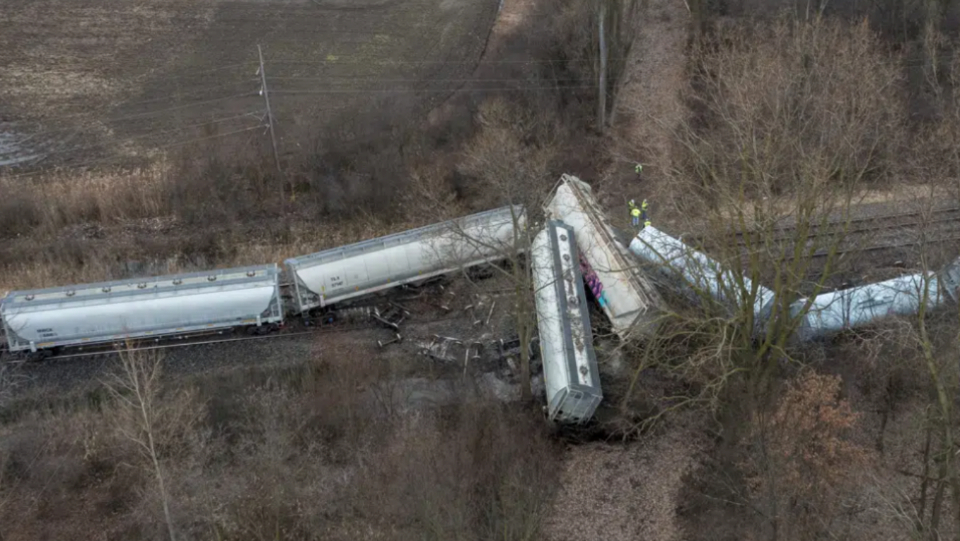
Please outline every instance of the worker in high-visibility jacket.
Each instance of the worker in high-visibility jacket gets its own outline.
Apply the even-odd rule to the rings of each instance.
[[[640,210],[641,218],[643,222],[643,228],[651,225],[648,215],[648,203],[646,199],[644,199],[641,204]]]
[[[640,224],[641,215],[642,215],[641,209],[637,208],[634,200],[630,200],[628,203],[629,211],[632,219],[632,223],[633,227],[638,227]]]

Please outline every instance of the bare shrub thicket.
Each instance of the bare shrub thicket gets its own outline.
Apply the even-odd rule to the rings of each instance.
[[[693,116],[683,126],[678,140],[683,152],[677,156],[678,173],[700,180],[702,199],[714,200],[703,193],[743,186],[751,199],[774,196],[807,184],[805,177],[816,176],[844,185],[865,181],[874,184],[890,179],[904,149],[905,110],[902,97],[902,78],[895,56],[887,55],[867,25],[851,25],[818,19],[809,23],[782,19],[768,26],[738,23],[713,39],[704,40],[693,51],[694,76],[693,91],[687,94]]]
[[[674,211],[687,218],[686,229],[705,232],[687,242],[702,242],[705,250],[733,271],[733,283],[725,286],[736,307],[714,302],[707,291],[697,290],[698,307],[670,314],[662,337],[644,359],[690,387],[664,404],[666,411],[679,405],[706,404],[719,420],[724,439],[694,481],[703,507],[693,505],[702,516],[720,510],[749,519],[733,528],[738,536],[751,535],[771,539],[804,539],[849,530],[863,512],[849,475],[869,472],[883,461],[888,424],[920,395],[926,394],[923,427],[905,436],[903,425],[889,438],[915,458],[907,472],[910,482],[887,470],[879,474],[897,483],[894,505],[912,535],[934,538],[952,534],[958,521],[954,400],[958,382],[955,359],[955,322],[944,323],[923,307],[916,316],[878,326],[840,343],[801,348],[790,340],[812,297],[838,278],[855,247],[846,243],[852,206],[871,190],[896,192],[898,204],[908,198],[908,185],[924,185],[926,199],[938,198],[956,177],[954,97],[950,82],[954,69],[938,59],[928,60],[924,85],[937,97],[937,114],[920,122],[910,115],[912,104],[902,55],[892,51],[867,24],[813,16],[762,22],[728,21],[723,30],[693,42],[693,85],[686,95],[691,113],[676,137]],[[858,414],[839,397],[838,379],[809,375],[807,365],[825,357],[833,363],[827,369],[853,377],[846,384],[871,405]],[[740,276],[771,288],[777,299],[768,325],[757,330],[752,316],[757,293]],[[927,232],[919,231],[920,271],[937,270]],[[804,375],[781,393],[779,381],[798,372]],[[877,422],[878,433],[859,425],[862,414]],[[798,313],[786,309],[788,303],[806,296]],[[925,46],[930,53],[942,54],[942,46]],[[829,239],[811,232],[831,230]],[[776,225],[792,227],[774,234]]]
[[[725,439],[716,456],[702,470],[724,499],[745,510],[757,533],[768,539],[801,539],[808,532],[828,530],[838,501],[825,487],[835,486],[831,471],[855,464],[860,457],[847,446],[846,433],[855,423],[855,415],[836,401],[837,381],[807,377],[783,394],[778,383],[817,357],[792,340],[813,299],[842,271],[852,208],[869,189],[888,188],[902,172],[898,158],[907,146],[905,102],[900,71],[868,27],[815,18],[807,21],[783,18],[766,25],[734,23],[722,32],[696,40],[691,51],[692,82],[685,94],[690,111],[675,135],[674,169],[668,174],[675,196],[668,204],[695,236],[684,241],[696,244],[731,271],[720,289],[725,300],[719,302],[703,282],[691,283],[693,306],[667,314],[660,336],[645,353],[640,368],[655,366],[687,387],[659,404],[662,412],[685,406],[701,407],[715,415]],[[769,288],[776,300],[764,314],[756,309],[771,299],[759,297],[759,284]],[[796,311],[791,306],[799,298],[807,298]],[[711,270],[703,269],[707,280],[717,278]],[[833,412],[830,419],[816,417],[817,413]],[[833,235],[811,235],[829,230]]]
[[[799,540],[833,536],[849,538],[851,523],[848,518],[864,511],[856,508],[855,492],[872,470],[874,456],[871,451],[851,441],[850,437],[860,423],[860,416],[840,394],[840,378],[833,376],[819,375],[810,371],[784,382],[780,398],[772,402],[770,410],[756,410],[740,431],[734,430],[736,419],[727,416],[724,436],[711,455],[687,482],[695,488],[685,497],[684,513],[690,513],[691,525],[687,533],[691,539],[740,539]],[[709,523],[717,529],[706,528]]]
[[[150,380],[153,364],[138,362],[133,373],[120,368],[114,400],[103,401],[98,407],[43,416],[22,415],[14,424],[0,427],[0,531],[6,540],[49,538],[94,539],[170,539],[170,524],[177,539],[343,539],[531,540],[540,538],[540,523],[555,487],[557,450],[537,421],[514,409],[476,398],[469,385],[456,387],[457,404],[435,408],[406,394],[407,370],[347,344],[326,343],[321,360],[301,366],[281,368],[264,366],[188,379]]]
[[[868,21],[872,29],[880,34],[886,42],[898,46],[908,46],[916,40],[920,40],[928,28],[932,27],[955,36],[960,27],[960,5],[954,0],[940,0],[933,2],[918,0],[879,0],[871,2],[860,2],[856,0],[723,0],[690,0],[689,4],[700,19],[705,21],[717,16],[744,18],[759,20],[767,19],[785,14],[801,20],[810,20],[821,15],[843,21]]]

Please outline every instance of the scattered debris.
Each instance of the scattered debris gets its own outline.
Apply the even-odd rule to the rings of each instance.
[[[458,339],[449,337],[443,337],[435,334],[434,337],[429,343],[421,344],[421,349],[420,353],[442,362],[452,362],[456,360],[453,356],[451,351],[451,346],[458,345],[462,345],[462,341]]]
[[[402,342],[402,337],[399,333],[395,334],[395,338],[391,340],[385,341],[378,340],[377,342],[379,347],[382,348],[389,344],[398,343]]]
[[[381,312],[379,308],[375,308],[371,314],[371,317],[378,322],[395,331],[399,331],[399,326],[406,318],[409,312],[397,307],[397,305],[391,304],[391,306]]]

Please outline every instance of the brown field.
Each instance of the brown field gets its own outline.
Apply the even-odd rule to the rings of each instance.
[[[0,17],[0,72],[4,83],[0,92],[0,121],[14,123],[19,136],[47,154],[48,164],[143,155],[159,148],[175,148],[193,139],[221,135],[260,125],[265,105],[259,93],[257,44],[262,46],[282,152],[304,142],[305,130],[382,106],[385,101],[414,114],[443,99],[471,73],[483,47],[497,9],[497,1],[467,2],[455,0],[379,0],[348,2],[303,0],[298,2],[172,1],[125,2],[121,0],[17,0],[6,2]],[[263,130],[250,130],[237,137],[264,137]]]

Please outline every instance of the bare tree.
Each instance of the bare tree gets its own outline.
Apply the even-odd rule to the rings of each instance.
[[[759,453],[758,484],[741,483],[732,499],[754,511],[771,540],[793,537],[803,529],[784,520],[782,503],[801,497],[818,512],[831,513],[808,494],[791,493],[789,471],[782,467],[785,452],[791,465],[803,465],[797,445],[788,445],[771,423],[787,426],[802,422],[784,412],[779,421],[768,414],[778,408],[779,382],[818,354],[816,350],[795,341],[818,294],[845,282],[844,272],[866,237],[852,237],[855,206],[869,187],[889,180],[905,115],[898,84],[902,76],[867,27],[829,23],[815,17],[808,21],[782,20],[768,27],[735,27],[724,33],[722,42],[703,42],[693,51],[696,79],[686,94],[692,110],[675,135],[677,151],[671,180],[676,197],[660,203],[684,217],[679,227],[693,234],[683,239],[722,264],[729,272],[722,276],[714,269],[703,269],[702,279],[685,284],[697,302],[673,302],[676,311],[666,314],[660,335],[644,353],[637,370],[656,365],[685,384],[683,392],[663,400],[660,412],[696,404],[712,412],[736,412],[763,429],[731,437]],[[837,414],[834,433],[851,424],[851,416]],[[824,403],[828,394],[822,384],[812,396]],[[766,496],[753,492],[761,486]],[[646,420],[654,423],[663,413]],[[726,424],[719,429],[737,431]]]
[[[136,445],[143,458],[148,462],[157,483],[170,541],[176,541],[176,534],[170,510],[170,500],[165,481],[157,438],[160,408],[159,400],[161,367],[161,357],[155,353],[135,352],[129,344],[128,349],[120,354],[121,364],[119,373],[113,374],[107,383],[107,387],[118,406],[120,414],[117,427],[123,436]]]
[[[482,105],[478,119],[483,128],[468,145],[460,170],[482,184],[482,193],[490,194],[488,203],[512,205],[513,236],[512,242],[496,247],[508,264],[501,266],[491,266],[495,271],[508,278],[514,293],[514,307],[515,327],[520,343],[520,369],[523,400],[531,399],[531,368],[530,349],[537,332],[537,315],[533,291],[533,285],[527,255],[537,230],[535,225],[542,221],[543,198],[551,183],[549,161],[555,150],[554,134],[558,127],[548,118],[531,111],[520,110],[500,100],[493,100]],[[486,239],[460,234],[466,243],[488,243]],[[525,144],[525,140],[534,141],[534,145]]]
[[[937,185],[931,185],[917,197],[921,222],[917,229],[916,248],[922,280],[918,294],[920,300],[916,316],[910,321],[913,332],[908,337],[926,369],[929,398],[924,417],[921,473],[914,527],[927,538],[940,539],[945,533],[960,528],[960,451],[956,438],[957,416],[955,398],[960,390],[960,374],[956,360],[957,349],[960,345],[957,322],[935,317],[935,310],[943,303],[950,281],[933,265],[938,256],[936,248],[937,232],[932,214]]]

